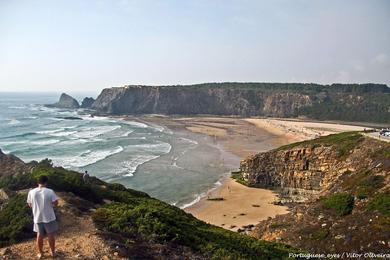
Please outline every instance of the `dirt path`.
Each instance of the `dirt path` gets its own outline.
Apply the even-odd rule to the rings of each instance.
[[[97,231],[91,218],[89,215],[78,212],[72,206],[62,199],[62,194],[58,194],[60,197],[59,205],[56,211],[57,217],[59,223],[60,229],[57,235],[56,244],[57,255],[56,259],[102,259],[106,260],[111,259],[121,259],[113,249],[102,239],[97,235]],[[6,256],[2,259],[36,259],[35,239],[31,239],[8,247]],[[44,240],[44,257],[41,259],[51,259],[47,239]]]

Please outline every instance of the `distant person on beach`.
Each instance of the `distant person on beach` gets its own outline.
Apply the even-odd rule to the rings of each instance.
[[[37,234],[36,244],[38,252],[37,256],[40,260],[43,255],[43,238],[47,235],[51,252],[51,256],[55,258],[55,234],[58,229],[58,225],[56,219],[53,207],[58,205],[58,198],[52,189],[46,188],[48,181],[48,176],[40,176],[38,180],[38,187],[35,188],[29,191],[27,199],[27,203],[32,210],[33,216],[33,223],[34,221],[33,229]]]
[[[89,181],[89,176],[88,171],[85,171],[83,175],[83,179],[85,183],[88,183]]]

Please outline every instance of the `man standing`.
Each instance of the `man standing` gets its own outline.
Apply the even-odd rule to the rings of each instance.
[[[58,225],[56,219],[53,207],[58,205],[58,198],[52,189],[46,188],[48,181],[48,176],[40,176],[38,180],[38,187],[33,189],[29,191],[27,199],[28,206],[32,208],[34,224],[33,230],[37,233],[37,239],[38,259],[42,258],[43,252],[43,240],[45,235],[47,235],[51,252],[52,257],[56,256],[55,255],[55,233],[58,229]]]

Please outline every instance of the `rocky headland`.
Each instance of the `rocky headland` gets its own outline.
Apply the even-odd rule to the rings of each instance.
[[[195,115],[203,115],[238,116],[245,117],[254,116],[292,118],[301,117],[322,120],[333,120],[389,123],[390,119],[390,89],[386,85],[374,84],[336,84],[328,85],[293,83],[204,83],[206,84],[175,86],[145,86],[133,85],[104,89],[90,107],[100,113],[116,115],[137,114]]]

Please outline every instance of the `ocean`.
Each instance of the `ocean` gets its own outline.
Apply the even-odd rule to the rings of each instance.
[[[6,153],[12,153],[25,161],[51,159],[54,165],[82,172],[86,170],[90,174],[108,182],[115,182],[123,184],[127,187],[146,192],[151,196],[182,208],[191,205],[196,202],[210,190],[221,184],[220,180],[238,165],[238,158],[226,153],[216,145],[206,136],[181,131],[172,131],[165,127],[137,120],[124,120],[120,118],[102,117],[92,117],[83,109],[73,110],[48,108],[43,105],[57,102],[60,93],[0,93],[0,148]],[[80,101],[86,95],[74,97]]]

